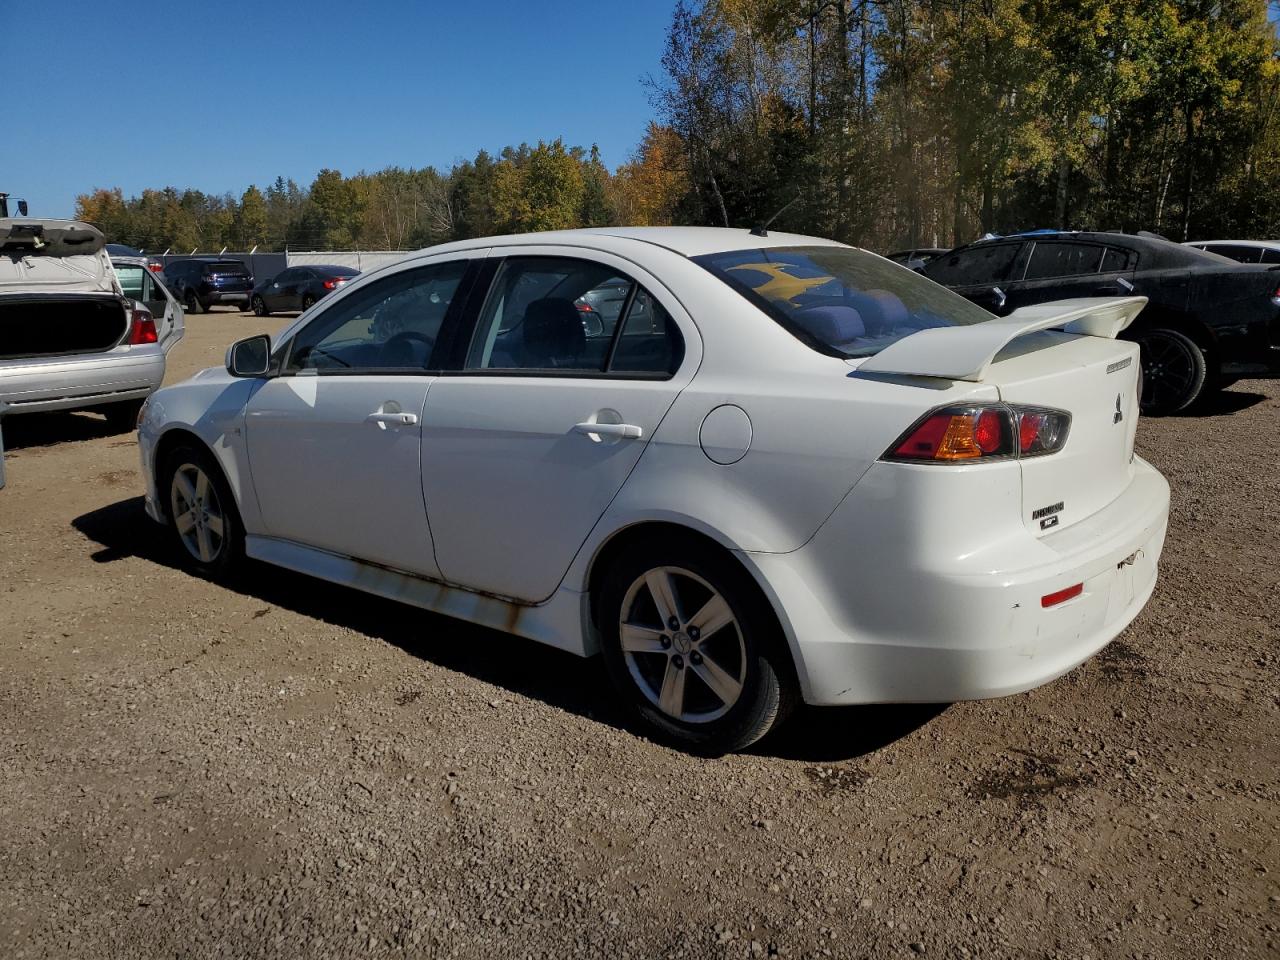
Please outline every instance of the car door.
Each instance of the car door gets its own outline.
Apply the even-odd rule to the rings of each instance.
[[[423,500],[420,451],[421,418],[426,397],[436,378],[431,371],[435,343],[450,312],[460,308],[470,262],[455,255],[412,262],[348,290],[333,300],[281,347],[281,373],[263,383],[246,406],[245,433],[252,480],[267,535],[423,576],[439,576]]]
[[[449,582],[523,601],[540,601],[553,594],[583,542],[630,473],[676,396],[692,375],[701,346],[688,315],[657,279],[621,258],[574,248],[504,248],[502,260],[486,272],[494,278],[459,351],[456,370],[441,376],[427,397],[423,427],[423,486],[441,573]],[[614,279],[626,282],[629,291],[613,330],[589,333],[582,322],[582,295]]]
[[[931,279],[951,288],[961,295],[998,315],[1006,314],[1015,308],[1013,299],[1025,268],[1027,242],[1020,240],[1006,241],[982,241],[932,259],[924,265],[922,272]]]
[[[278,311],[287,311],[297,309],[299,300],[296,294],[297,278],[301,268],[288,268],[275,278],[264,295],[269,310]]]
[[[185,323],[184,313],[182,307],[155,273],[144,267],[142,271],[143,302],[153,316],[157,329],[158,341],[166,351],[181,338]]]

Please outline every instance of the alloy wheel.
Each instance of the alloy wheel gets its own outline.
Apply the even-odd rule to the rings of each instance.
[[[1154,331],[1141,338],[1142,390],[1141,404],[1144,408],[1156,411],[1177,411],[1189,402],[1188,395],[1199,391],[1197,382],[1201,377],[1197,357],[1193,355],[1194,345],[1184,338]]]
[[[200,466],[188,462],[181,465],[174,471],[170,487],[170,502],[173,519],[179,538],[190,555],[200,563],[209,564],[216,560],[224,546],[226,523],[223,510],[215,488],[209,477]]]
[[[748,658],[741,628],[728,602],[710,583],[690,571],[673,565],[650,569],[634,580],[622,601],[619,634],[624,660],[633,681],[647,700],[672,719],[691,724],[709,723],[727,714],[740,699],[746,680]]]

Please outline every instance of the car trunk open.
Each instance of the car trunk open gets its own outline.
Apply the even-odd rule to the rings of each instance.
[[[128,307],[104,247],[104,236],[93,226],[81,222],[0,218],[0,360],[95,353],[110,350],[127,337],[131,320]]]
[[[130,319],[122,298],[109,294],[24,294],[0,294],[0,359],[10,359],[101,352],[115,347],[128,334]]]

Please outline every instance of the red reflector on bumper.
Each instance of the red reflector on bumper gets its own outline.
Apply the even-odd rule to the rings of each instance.
[[[1042,596],[1041,601],[1042,608],[1048,608],[1064,602],[1080,595],[1083,591],[1083,582],[1056,592]]]

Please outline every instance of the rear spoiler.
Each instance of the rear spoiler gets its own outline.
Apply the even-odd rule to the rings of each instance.
[[[1085,298],[1057,301],[1020,308],[1005,317],[970,325],[925,329],[903,338],[858,365],[859,372],[891,373],[981,382],[987,368],[1002,349],[1015,339],[1042,330],[1059,329],[1069,333],[1113,339],[1130,324],[1147,303],[1147,297],[1135,296],[1122,298]]]

